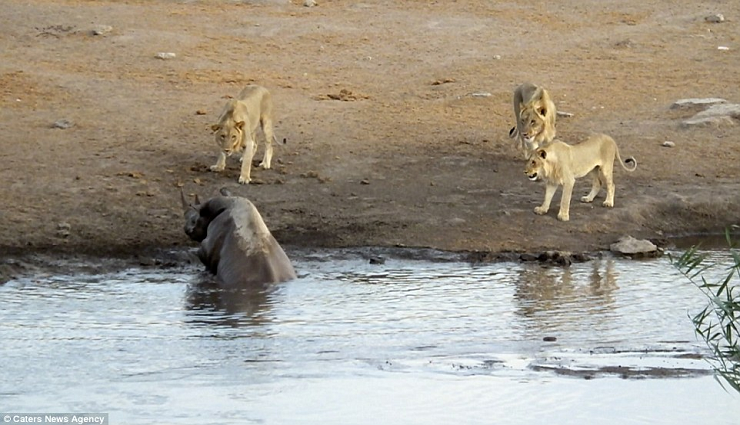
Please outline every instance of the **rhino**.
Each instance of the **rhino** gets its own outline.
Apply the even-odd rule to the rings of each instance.
[[[221,189],[221,196],[215,196],[202,204],[196,195],[194,204],[188,204],[181,189],[181,198],[185,220],[184,232],[193,240],[200,243],[197,255],[208,271],[214,274],[219,285],[225,288],[241,288],[282,282],[296,278],[296,273],[287,255],[268,229],[256,207],[247,198],[231,195],[226,189]]]

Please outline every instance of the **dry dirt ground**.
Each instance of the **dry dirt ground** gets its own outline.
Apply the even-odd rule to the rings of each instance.
[[[0,252],[3,258],[42,252],[127,256],[155,249],[190,246],[183,232],[178,188],[206,197],[224,186],[253,200],[280,242],[289,246],[401,246],[490,253],[554,250],[589,251],[605,249],[623,234],[652,239],[693,233],[718,232],[738,222],[740,204],[739,128],[733,124],[684,129],[679,123],[694,112],[669,108],[680,98],[717,97],[740,103],[740,2],[683,0],[445,1],[369,1],[319,0],[317,7],[304,7],[303,1],[4,0],[0,17],[0,149],[3,206],[0,210]],[[559,193],[548,216],[536,216],[532,209],[541,202],[545,184],[529,182],[523,174],[524,163],[507,134],[514,121],[510,101],[515,87],[526,80],[549,87],[558,109],[575,114],[558,120],[558,136],[575,143],[593,131],[613,135],[623,154],[638,159],[637,172],[614,171],[617,185],[615,209],[604,208],[577,202],[589,183],[577,182],[569,222],[556,221]],[[274,93],[277,137],[289,141],[275,151],[274,170],[253,169],[254,185],[237,185],[239,163],[232,157],[223,175],[208,171],[217,155],[209,126],[215,122],[225,100],[253,81]],[[728,20],[714,25],[703,18],[721,12]],[[157,59],[159,52],[175,52],[174,59]],[[53,128],[60,119],[69,121],[70,128]],[[666,140],[676,143],[674,148],[660,146]],[[98,26],[111,26],[95,36]]]

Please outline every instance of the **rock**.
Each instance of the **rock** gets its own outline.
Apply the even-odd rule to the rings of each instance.
[[[91,30],[92,35],[105,35],[111,32],[112,32],[113,28],[112,26],[106,25],[97,25]]]
[[[552,336],[547,336],[543,338],[544,343],[545,342],[553,342],[557,341],[557,338]]]
[[[726,51],[730,50],[730,48],[726,46],[718,46],[718,50]]]
[[[664,141],[662,144],[663,147],[668,147],[670,148],[675,147],[675,143],[671,141]]]
[[[502,58],[501,55],[494,55],[492,58],[495,60],[500,60]]]
[[[720,98],[689,98],[685,99],[682,99],[675,102],[671,105],[671,109],[680,109],[698,107],[703,107],[710,106],[714,104],[723,103],[728,102],[724,99]]]
[[[56,121],[52,124],[51,128],[62,129],[67,129],[72,127],[73,123],[70,121],[65,119],[61,119],[61,120]]]
[[[160,52],[156,54],[155,57],[163,60],[172,59],[176,57],[176,54],[171,52]]]
[[[313,7],[317,5],[316,1],[314,0],[304,0],[304,1],[303,5],[306,7]]]
[[[369,260],[369,264],[378,265],[386,264],[384,263],[386,262],[385,258],[379,257],[371,257]]]
[[[469,94],[473,97],[488,97],[492,96],[492,94],[488,92],[476,92]]]
[[[707,16],[704,18],[706,22],[713,23],[721,23],[725,21],[725,16],[724,18],[723,14],[719,13]]]
[[[690,119],[683,121],[683,126],[705,126],[709,124],[721,125],[722,124],[734,124],[734,120],[740,119],[740,104],[717,103],[710,106],[710,107],[696,114]]]
[[[611,244],[610,249],[612,252],[632,257],[644,257],[655,256],[658,252],[658,247],[648,240],[639,240],[629,235],[621,238],[617,243]]]
[[[702,127],[713,126],[718,127],[730,125],[735,125],[734,120],[730,117],[724,116],[719,117],[709,117],[693,119],[686,120],[682,122],[682,127]]]
[[[524,253],[519,256],[520,261],[527,262],[531,262],[536,261],[538,260],[538,256],[534,254],[528,253]]]
[[[556,111],[556,116],[561,117],[573,117],[574,115],[575,114],[563,111]]]
[[[64,222],[61,222],[57,224],[57,236],[63,238],[70,236],[71,226],[69,223]]]

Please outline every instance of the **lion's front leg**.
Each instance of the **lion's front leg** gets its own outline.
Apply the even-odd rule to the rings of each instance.
[[[243,136],[247,139],[244,144],[244,150],[242,160],[240,176],[238,180],[239,184],[248,184],[251,180],[251,167],[252,159],[254,155],[254,148],[255,144],[253,138],[245,132]]]
[[[545,196],[542,205],[534,208],[534,212],[539,215],[545,215],[549,210],[550,204],[555,192],[557,189],[558,185],[547,182],[546,185]]]
[[[209,170],[216,172],[220,172],[224,170],[225,166],[226,159],[226,155],[225,153],[221,151],[218,156],[217,163],[211,166]]]
[[[560,209],[557,218],[562,221],[569,221],[569,207],[571,199],[573,187],[575,182],[573,178],[572,180],[566,180],[563,185],[563,190],[561,198]]]

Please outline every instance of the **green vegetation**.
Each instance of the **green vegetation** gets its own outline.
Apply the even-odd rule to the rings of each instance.
[[[697,334],[703,339],[711,350],[713,355],[710,361],[718,375],[735,390],[740,392],[740,348],[738,344],[738,319],[740,315],[740,300],[739,287],[735,279],[740,279],[740,253],[733,245],[728,231],[726,236],[733,262],[727,270],[727,275],[716,283],[708,282],[705,276],[705,272],[716,264],[707,264],[706,254],[700,254],[697,247],[693,247],[677,259],[672,259],[672,264],[709,298],[706,307],[699,313],[691,317]],[[721,384],[724,382],[718,379]]]

